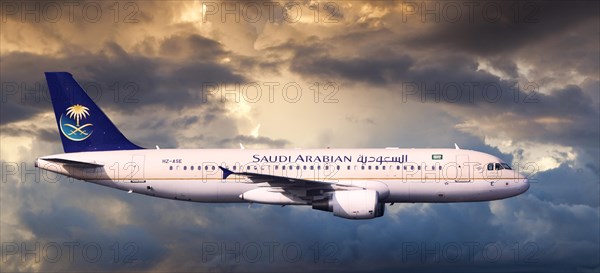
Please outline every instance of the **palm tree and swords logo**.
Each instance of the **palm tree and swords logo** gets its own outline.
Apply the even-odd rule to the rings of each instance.
[[[76,141],[81,141],[86,139],[92,135],[93,129],[93,124],[89,123],[84,124],[80,126],[80,122],[90,116],[89,112],[89,108],[79,104],[75,104],[67,108],[65,113],[61,116],[60,123],[61,131],[64,136],[71,140]]]

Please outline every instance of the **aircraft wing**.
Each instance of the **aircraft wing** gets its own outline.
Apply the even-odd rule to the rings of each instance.
[[[286,194],[302,200],[322,199],[326,193],[334,191],[336,183],[332,182],[313,180],[302,179],[282,176],[262,174],[249,172],[234,172],[226,168],[218,166],[223,172],[223,179],[227,179],[231,175],[236,175],[246,177],[253,183],[268,183],[272,190],[284,192]]]
[[[268,183],[270,187],[270,191],[278,191],[293,196],[302,200],[317,200],[326,197],[329,193],[337,190],[370,189],[378,191],[381,196],[387,196],[389,190],[386,184],[377,181],[357,180],[350,181],[346,180],[334,181],[326,181],[302,179],[282,176],[245,172],[235,172],[223,167],[219,167],[223,172],[223,179],[227,179],[231,175],[236,175],[246,177],[253,183]]]
[[[301,184],[306,184],[314,186],[329,186],[337,183],[332,182],[313,180],[302,179],[282,176],[271,175],[263,174],[248,172],[234,172],[226,168],[218,166],[223,172],[223,179],[227,179],[231,175],[237,175],[246,177],[255,183],[268,183],[272,185],[285,186],[285,185],[289,186]]]

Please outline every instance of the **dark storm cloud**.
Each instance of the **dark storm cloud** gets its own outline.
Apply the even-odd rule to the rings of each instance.
[[[292,61],[291,69],[298,73],[316,76],[339,77],[361,82],[366,82],[376,84],[384,84],[399,77],[406,77],[409,69],[413,62],[411,58],[407,56],[395,56],[391,58],[383,58],[379,59],[369,58],[361,58],[346,60],[324,56],[308,56],[298,53]]]
[[[11,136],[15,137],[24,136],[37,136],[35,139],[48,142],[57,142],[59,139],[54,128],[50,129],[44,129],[38,128],[35,124],[27,127],[22,127],[7,125],[8,126],[3,126],[1,132],[3,136]]]
[[[599,189],[598,180],[599,175],[589,166],[578,166],[570,167],[566,164],[562,164],[558,168],[538,173],[532,176],[533,184],[536,190],[531,192],[532,195],[541,200],[551,202],[557,204],[563,204],[576,205],[580,204],[592,207],[599,207],[598,198],[593,194],[584,194],[587,193],[598,193]]]
[[[469,58],[482,57],[492,63],[495,68],[514,78],[518,75],[514,56],[523,51],[530,55],[538,55],[532,48],[542,48],[553,55],[530,56],[524,55],[519,58],[539,63],[544,60],[546,66],[557,62],[576,67],[582,72],[594,76],[598,69],[598,41],[594,38],[598,31],[597,2],[587,1],[562,2],[558,1],[531,2],[504,1],[500,2],[491,1],[471,2],[418,1],[403,4],[417,4],[415,15],[407,15],[408,21],[401,20],[393,13],[378,20],[389,24],[375,28],[368,28],[360,24],[353,25],[343,34],[321,40],[314,37],[303,42],[289,43],[284,48],[296,53],[291,61],[291,70],[306,75],[337,75],[345,78],[377,84],[383,84],[396,77],[408,79],[413,76],[405,73],[406,69],[421,65],[426,61],[430,63],[450,61],[449,56],[465,56]],[[448,21],[444,14],[444,8],[448,5],[457,5],[462,7],[464,18],[455,23]],[[500,10],[499,14],[502,18],[490,21],[489,16],[481,10],[491,8]],[[410,27],[415,24],[420,31],[402,32],[403,25]],[[466,16],[469,6],[476,7],[474,16]],[[420,20],[425,14],[429,17],[424,23]],[[374,2],[373,5],[388,5],[384,2]],[[434,15],[442,19],[436,22]],[[429,52],[424,55],[415,52]],[[424,11],[426,7],[433,11]],[[467,17],[474,17],[472,22]]]
[[[23,105],[19,105],[19,102],[8,102],[8,98],[5,102],[2,102],[2,107],[1,111],[0,124],[6,124],[17,121],[21,120],[25,120],[42,112],[51,111],[51,105],[43,106],[34,106],[34,107]],[[21,100],[20,98],[15,100]],[[12,95],[7,95],[8,97]],[[49,105],[49,99],[48,102]]]
[[[66,268],[77,271],[92,270],[104,271],[109,270],[148,270],[155,266],[167,250],[154,236],[148,229],[127,224],[108,228],[104,219],[91,212],[97,210],[106,211],[115,206],[111,197],[115,192],[107,188],[92,186],[86,183],[81,183],[68,179],[53,182],[43,181],[37,183],[9,181],[9,186],[2,191],[9,191],[19,197],[20,206],[15,207],[15,211],[20,223],[19,227],[30,231],[36,235],[33,239],[15,242],[20,245],[22,243],[34,249],[36,242],[40,247],[49,246],[59,246],[61,253],[56,253],[52,248],[52,258],[56,258],[55,262],[46,260],[42,257],[41,261],[29,260],[22,260],[16,255],[6,255],[3,263],[7,269],[15,270],[19,268],[18,264],[25,264],[33,261],[38,270],[47,272],[62,271]],[[75,201],[67,196],[81,194],[93,197],[87,200],[104,201],[99,207],[88,201],[75,206],[69,201]],[[36,210],[30,209],[40,204],[46,204],[45,210]],[[48,196],[61,200],[70,200],[66,202],[49,202]],[[12,244],[11,238],[2,238],[3,244]],[[69,187],[70,191],[56,191],[57,187]],[[83,251],[86,247],[92,246],[94,253]],[[71,256],[67,255],[67,245],[71,245]],[[12,186],[21,183],[21,188],[17,189]],[[15,261],[17,266],[13,265]]]
[[[160,52],[161,56],[168,57],[198,58],[202,60],[214,60],[219,57],[225,56],[227,52],[223,49],[223,45],[216,41],[196,34],[192,34],[190,35],[174,35],[167,38],[160,44]]]
[[[437,14],[440,18],[440,23],[434,23],[431,15],[427,22],[436,25],[429,31],[421,32],[407,40],[407,44],[414,46],[424,46],[438,48],[445,48],[482,55],[495,55],[512,51],[560,33],[591,19],[597,21],[599,5],[597,1],[532,1],[528,2],[516,1],[487,1],[461,2],[462,10],[462,20],[455,22],[444,17],[443,7],[448,3],[440,2],[418,2],[432,9],[436,3],[440,5]],[[469,17],[467,13],[469,7],[473,7],[474,15]],[[417,15],[421,15],[424,11],[420,10]],[[472,17],[473,21],[465,20]]]
[[[43,72],[48,71],[69,71],[97,102],[104,107],[130,113],[143,106],[158,105],[173,109],[204,105],[209,101],[203,97],[203,87],[208,83],[237,83],[246,81],[245,77],[235,72],[233,68],[217,63],[216,59],[227,55],[218,43],[194,34],[193,35],[167,39],[161,46],[172,48],[173,39],[181,39],[185,50],[181,49],[166,53],[178,54],[189,60],[176,62],[168,58],[143,56],[135,53],[127,52],[117,44],[112,42],[107,43],[102,51],[95,53],[83,53],[58,57],[16,52],[3,55],[2,70],[2,91],[3,95],[2,124],[28,119],[39,113],[49,111],[51,107]]]
[[[437,63],[430,60],[417,60],[407,55],[389,55],[384,58],[377,58],[380,52],[368,53],[365,57],[343,60],[320,51],[316,52],[303,46],[288,44],[286,48],[292,48],[296,55],[290,62],[292,70],[303,75],[314,77],[324,76],[333,77],[345,81],[363,83],[389,87],[391,91],[409,100],[430,103],[441,103],[461,106],[472,109],[479,109],[481,115],[491,114],[496,115],[500,112],[511,112],[530,118],[542,116],[570,117],[577,118],[597,116],[598,111],[593,102],[577,85],[568,85],[564,88],[542,93],[534,83],[530,86],[523,86],[512,80],[504,80],[486,71],[478,70],[478,64],[469,56],[451,54],[437,58]],[[506,62],[501,64],[505,73],[516,74],[516,68],[513,63]]]

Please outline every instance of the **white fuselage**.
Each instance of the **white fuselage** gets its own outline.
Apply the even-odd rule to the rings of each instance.
[[[525,192],[529,187],[527,179],[515,171],[510,169],[490,170],[486,167],[489,163],[503,162],[495,156],[475,151],[460,149],[408,149],[388,148],[383,149],[265,149],[261,150],[241,149],[155,149],[85,152],[52,155],[38,158],[36,165],[42,169],[98,184],[137,193],[158,197],[199,202],[247,202],[240,195],[251,190],[266,187],[268,183],[255,183],[242,176],[232,175],[224,179],[220,166],[236,172],[256,173],[309,180],[330,182],[334,190],[351,187],[378,190],[381,203],[407,202],[463,202],[495,200],[514,196]],[[48,161],[48,158],[90,162],[103,166],[93,168]]]

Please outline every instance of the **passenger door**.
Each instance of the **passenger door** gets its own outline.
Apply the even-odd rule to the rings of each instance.
[[[144,169],[145,163],[145,155],[133,155],[131,161],[126,163],[123,167],[123,169],[125,176],[125,182],[134,183],[146,183],[145,177],[145,173]]]
[[[457,175],[455,179],[455,182],[471,182],[472,175],[471,172],[471,167],[469,164],[469,156],[467,155],[457,155],[456,157],[457,171]]]

